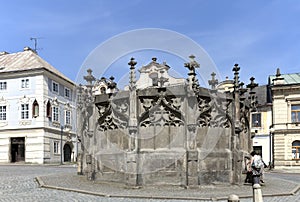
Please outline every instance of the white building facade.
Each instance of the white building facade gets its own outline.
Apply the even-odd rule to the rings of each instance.
[[[71,162],[76,160],[77,152],[77,143],[75,123],[76,114],[75,110],[75,84],[52,66],[37,55],[34,51],[29,48],[24,48],[23,52],[14,53],[10,54],[5,52],[0,53],[0,162],[7,163],[21,162],[42,164],[47,163]]]

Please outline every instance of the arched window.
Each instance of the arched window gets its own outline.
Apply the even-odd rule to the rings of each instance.
[[[34,100],[32,107],[32,115],[35,119],[38,115],[39,117],[39,106],[37,100]]]
[[[300,159],[300,141],[298,140],[297,140],[293,142],[292,145],[292,158],[295,159]]]
[[[100,90],[101,94],[106,94],[106,88],[105,87],[101,87]]]
[[[51,118],[51,104],[49,100],[48,101],[46,105],[46,116],[49,118]]]

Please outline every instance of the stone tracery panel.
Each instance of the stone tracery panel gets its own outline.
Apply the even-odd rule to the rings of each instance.
[[[184,125],[184,119],[182,113],[177,109],[175,109],[181,107],[177,104],[175,104],[176,108],[173,107],[174,103],[173,104],[174,99],[167,99],[163,97],[158,98],[160,99],[150,98],[141,98],[143,107],[146,111],[140,115],[139,122],[140,120],[140,126],[143,127],[154,126],[152,125],[161,126],[179,126]],[[156,102],[154,101],[157,100]]]
[[[96,105],[98,109],[99,116],[98,123],[99,124],[98,129],[102,131],[108,130],[119,129],[123,129],[128,127],[129,113],[129,106],[128,99],[121,99],[123,100],[118,100],[109,103],[107,102]]]
[[[213,94],[209,97],[199,96],[197,97],[198,103],[198,110],[200,114],[197,119],[197,123],[199,127],[217,127],[228,128],[230,125],[230,121],[228,115],[228,107],[229,103],[226,99],[220,98]]]

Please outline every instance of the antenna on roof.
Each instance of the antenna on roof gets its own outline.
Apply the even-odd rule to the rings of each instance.
[[[37,50],[42,50],[42,48],[37,48],[37,45],[38,39],[43,39],[40,37],[31,37],[30,40],[34,40],[34,52],[38,53],[37,52]]]

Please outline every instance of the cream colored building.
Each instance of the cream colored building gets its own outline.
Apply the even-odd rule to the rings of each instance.
[[[0,162],[5,163],[21,162],[42,164],[45,163],[57,163],[67,161],[73,161],[77,154],[77,147],[75,128],[75,119],[76,115],[75,110],[74,93],[75,84],[52,66],[37,55],[37,53],[29,48],[24,48],[24,51],[15,53],[0,52]]]
[[[274,164],[275,168],[295,168],[300,169],[300,73],[288,74],[281,74],[278,68],[276,76],[270,76],[269,81],[271,88],[272,92],[273,104],[273,120],[270,131],[272,135],[273,142]]]
[[[270,136],[270,129],[269,129],[272,123],[272,102],[271,98],[270,89],[268,85],[263,85],[255,88],[254,91],[256,92],[257,100],[257,109],[256,111],[251,113],[251,122],[250,124],[252,137],[253,149],[254,150],[261,155],[265,163],[268,165],[271,163],[272,155],[272,144]]]

